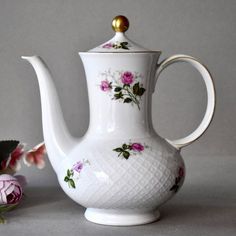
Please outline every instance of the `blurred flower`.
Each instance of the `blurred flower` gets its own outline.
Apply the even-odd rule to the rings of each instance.
[[[15,173],[15,172],[20,170],[21,167],[20,162],[21,158],[24,156],[24,152],[25,144],[21,143],[19,143],[15,149],[10,153],[8,158],[2,161],[0,165],[0,170],[4,172],[5,173]]]
[[[23,159],[24,163],[28,166],[35,165],[37,166],[37,168],[41,169],[45,167],[45,162],[44,157],[46,153],[46,148],[44,143],[40,143],[40,144],[36,146],[32,149],[27,152]]]
[[[7,174],[2,174],[4,175],[0,175],[0,204],[17,204],[21,200],[22,194],[22,189],[20,184],[17,179],[12,176]]]
[[[17,171],[21,168],[20,161],[20,160],[23,156],[24,154],[24,150],[25,144],[20,143],[17,147],[11,154],[9,160],[10,158],[9,163],[8,167],[9,166],[12,170],[13,169]]]
[[[27,185],[26,177],[20,175],[12,176],[21,168],[20,162],[22,158],[28,166],[32,164],[36,165],[40,169],[45,166],[44,155],[46,151],[44,143],[39,144],[31,150],[25,152],[25,144],[21,143],[16,140],[4,140],[0,142],[0,224],[7,223],[2,214],[12,209],[17,206],[20,201],[22,197],[23,188]]]

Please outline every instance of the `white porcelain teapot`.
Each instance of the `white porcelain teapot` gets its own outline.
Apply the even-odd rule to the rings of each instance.
[[[79,53],[83,63],[87,79],[90,109],[90,122],[88,130],[83,138],[75,138],[70,135],[65,124],[55,88],[49,70],[41,58],[37,56],[27,57],[21,57],[31,63],[37,73],[41,97],[43,128],[44,138],[50,161],[58,177],[59,183],[66,194],[76,202],[87,208],[85,212],[86,219],[99,224],[124,226],[150,223],[160,218],[158,207],[174,196],[183,184],[185,173],[185,167],[180,152],[181,148],[190,144],[201,136],[210,124],[214,112],[215,102],[215,94],[212,78],[206,67],[193,57],[185,55],[174,55],[158,64],[161,51],[150,51],[138,45],[126,37],[125,32],[129,26],[128,18],[122,16],[118,16],[113,19],[112,25],[116,35],[113,38],[101,45],[86,52]],[[160,137],[153,128],[151,117],[151,101],[157,79],[163,69],[176,62],[188,62],[199,71],[206,85],[208,100],[205,116],[197,129],[187,137],[176,140],[170,140]]]

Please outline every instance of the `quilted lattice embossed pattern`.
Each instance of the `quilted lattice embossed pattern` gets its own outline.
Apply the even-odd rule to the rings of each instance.
[[[165,140],[158,137],[139,140],[134,141],[144,143],[150,146],[141,153],[136,155],[131,155],[128,160],[122,157],[118,157],[117,153],[112,150],[124,142],[120,140],[107,141],[105,146],[103,141],[96,141],[96,144],[90,146],[89,151],[86,142],[80,144],[75,153],[81,153],[81,158],[89,160],[90,165],[85,167],[81,173],[80,177],[76,183],[76,189],[68,188],[63,179],[63,173],[59,181],[65,192],[74,200],[85,207],[100,208],[106,209],[110,208],[114,209],[133,208],[155,208],[162,204],[174,195],[174,192],[170,190],[174,183],[180,166],[184,167],[182,158],[177,150],[169,145]],[[72,155],[64,165],[62,171],[66,173],[66,168],[69,168],[77,161],[81,159]]]

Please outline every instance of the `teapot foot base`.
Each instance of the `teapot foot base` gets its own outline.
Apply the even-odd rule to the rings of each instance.
[[[147,224],[159,220],[160,216],[160,212],[158,210],[140,209],[103,209],[91,208],[87,208],[84,215],[87,220],[92,222],[94,223],[106,225],[121,226],[129,226]]]

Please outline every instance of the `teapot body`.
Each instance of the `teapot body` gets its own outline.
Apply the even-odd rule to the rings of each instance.
[[[95,223],[115,225],[130,225],[141,224],[151,222],[157,219],[158,209],[161,205],[171,198],[179,190],[183,183],[185,174],[185,168],[184,163],[179,151],[155,133],[145,137],[134,137],[130,138],[108,137],[93,138],[92,136],[85,136],[70,154],[67,159],[62,162],[58,174],[58,179],[62,188],[68,196],[81,205],[87,208],[87,219]],[[129,153],[129,157],[125,158],[122,152],[116,152],[118,148],[125,149]],[[138,222],[134,217],[126,218],[127,212],[140,217]],[[149,216],[142,216],[148,212]],[[118,221],[117,217],[123,219]],[[115,210],[115,213],[108,213]],[[100,211],[98,216],[96,211]],[[124,147],[124,144],[130,147]],[[114,221],[110,220],[115,217]],[[140,213],[136,214],[137,210]]]
[[[90,108],[90,122],[88,131],[60,165],[57,173],[60,185],[69,197],[78,203],[87,208],[85,216],[93,222],[107,224],[137,224],[157,220],[157,208],[173,196],[180,188],[184,180],[185,166],[179,150],[157,135],[153,128],[151,120],[151,103],[152,89],[157,62],[160,53],[149,54],[145,53],[127,54],[102,54],[90,53],[82,56],[87,80]],[[140,222],[133,219],[126,220],[127,211],[133,213],[139,211],[139,216],[148,212],[151,217],[142,216]],[[125,222],[117,221],[109,222],[110,216],[122,217]],[[116,214],[108,213],[116,210]],[[99,218],[97,215],[99,210]]]

